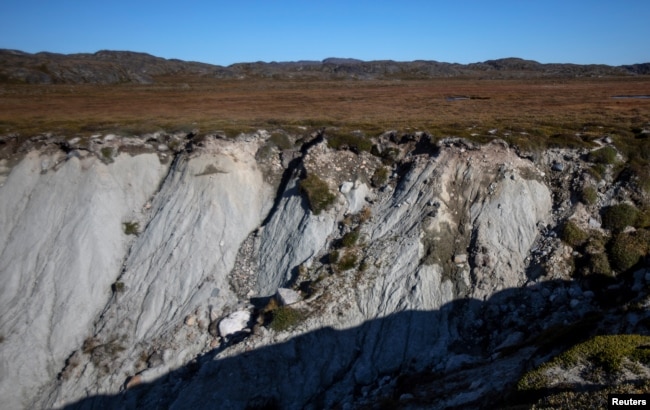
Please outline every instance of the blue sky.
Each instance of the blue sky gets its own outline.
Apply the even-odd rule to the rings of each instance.
[[[78,0],[3,0],[0,4],[0,48],[18,49],[29,52],[48,51],[63,53],[94,52],[103,49],[140,51],[163,57],[227,65],[237,62],[270,61],[321,60],[328,57],[347,57],[365,60],[388,59],[403,61],[420,59],[464,63],[507,57],[518,57],[545,62],[617,65],[650,62],[650,0],[535,0],[501,1],[497,0],[399,1],[250,1],[246,0],[222,1],[187,0],[183,1],[117,0],[108,1]]]

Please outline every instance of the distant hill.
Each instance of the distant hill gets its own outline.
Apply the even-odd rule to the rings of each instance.
[[[158,76],[193,76],[215,78],[284,78],[340,79],[344,78],[367,79],[420,79],[446,77],[509,78],[560,77],[572,78],[581,77],[650,75],[650,63],[619,66],[563,64],[543,64],[535,61],[516,58],[508,58],[468,64],[462,64],[428,61],[395,62],[391,60],[365,61],[348,58],[328,58],[322,61],[268,62],[236,63],[227,67],[196,62],[190,62],[174,59],[166,59],[139,52],[102,50],[95,53],[63,54],[44,52],[32,54],[20,51],[0,49],[0,83],[31,83],[35,84],[76,83],[114,84],[119,83],[153,83]]]
[[[105,84],[128,83],[152,83],[155,76],[185,74],[217,77],[221,75],[226,77],[233,76],[232,72],[221,67],[202,63],[160,58],[144,53],[125,51],[101,51],[91,54],[84,53],[68,55],[44,52],[33,54],[12,50],[0,50],[0,82],[35,83],[88,83]]]

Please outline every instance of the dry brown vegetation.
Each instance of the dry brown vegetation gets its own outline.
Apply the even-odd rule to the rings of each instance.
[[[28,136],[49,131],[65,135],[116,132],[131,134],[161,130],[168,131],[198,129],[204,134],[220,130],[230,135],[259,128],[340,126],[346,129],[360,129],[371,135],[388,129],[407,130],[425,130],[442,135],[468,135],[475,132],[480,134],[492,128],[515,133],[526,132],[535,137],[577,132],[601,126],[609,130],[628,132],[633,127],[645,127],[650,121],[650,99],[611,99],[614,94],[650,94],[650,77],[571,79],[483,80],[475,79],[387,80],[365,81],[356,80],[312,81],[257,79],[227,80],[173,77],[157,79],[154,85],[0,85],[0,134],[17,133]],[[449,96],[465,96],[473,98],[448,102]]]

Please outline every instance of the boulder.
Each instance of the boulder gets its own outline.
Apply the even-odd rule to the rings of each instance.
[[[220,336],[225,338],[226,337],[243,331],[247,328],[251,315],[249,311],[245,310],[241,310],[232,313],[220,321],[218,327]]]
[[[291,289],[285,288],[279,288],[276,293],[278,301],[284,306],[294,304],[301,301],[301,295],[297,292]]]
[[[354,183],[349,181],[347,181],[343,183],[340,188],[340,192],[343,194],[347,194],[351,191],[354,186]]]

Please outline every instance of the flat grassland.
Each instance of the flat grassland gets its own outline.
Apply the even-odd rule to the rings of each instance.
[[[616,78],[489,80],[459,78],[420,80],[335,80],[331,81],[258,79],[224,80],[186,77],[157,78],[152,85],[0,85],[0,135],[15,133],[25,137],[47,132],[68,136],[110,132],[136,135],[159,130],[170,132],[197,129],[202,133],[221,131],[230,135],[259,128],[310,129],[317,127],[337,127],[342,130],[362,129],[369,137],[388,129],[421,130],[440,135],[476,136],[496,127],[501,133],[544,137],[600,129],[604,132],[628,132],[632,129],[650,127],[650,99],[614,99],[615,95],[650,95],[650,76]]]

